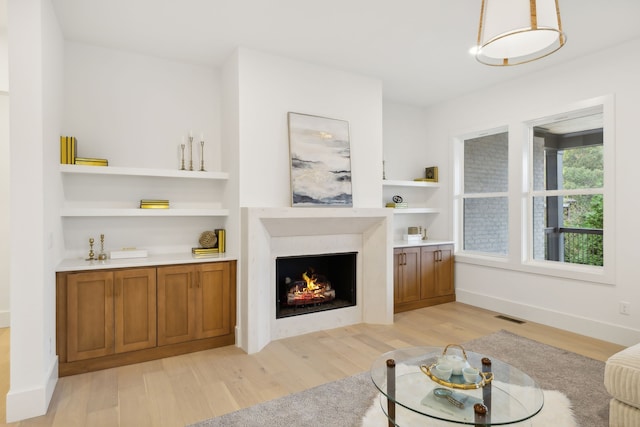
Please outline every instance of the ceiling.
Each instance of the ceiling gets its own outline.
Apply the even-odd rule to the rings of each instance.
[[[491,67],[480,64],[468,52],[477,38],[481,0],[107,0],[51,0],[66,39],[147,54],[165,58],[216,66],[220,66],[239,45],[244,47],[382,79],[385,100],[415,105],[426,106],[582,56],[640,36],[640,0],[559,0],[563,25],[568,39],[565,47],[548,57],[531,63],[510,67]]]

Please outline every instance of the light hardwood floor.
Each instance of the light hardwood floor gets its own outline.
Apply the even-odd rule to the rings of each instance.
[[[384,352],[400,347],[424,345],[442,346],[452,343],[461,343],[503,329],[526,337],[603,361],[623,347],[530,322],[522,324],[496,318],[496,313],[456,302],[397,314],[393,325],[356,325],[275,341],[257,354],[249,355],[233,346],[59,379],[47,415],[9,425],[18,427],[37,426],[91,427],[136,426],[182,426],[309,388],[368,370],[374,359]],[[8,387],[8,330],[0,330],[0,392],[4,396]],[[4,420],[4,400],[1,415]]]

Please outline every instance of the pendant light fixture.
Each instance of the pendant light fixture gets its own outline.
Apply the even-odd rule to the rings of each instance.
[[[558,0],[482,0],[476,55],[476,59],[481,63],[493,66],[509,66],[529,62],[546,56],[560,49],[566,43],[566,36],[562,29]]]

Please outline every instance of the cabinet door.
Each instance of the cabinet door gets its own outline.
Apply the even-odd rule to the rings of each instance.
[[[421,299],[430,298],[436,296],[437,280],[438,254],[439,256],[437,246],[425,246],[421,248]]]
[[[400,252],[395,254],[397,273],[397,285],[395,291],[395,303],[404,303],[420,300],[420,247],[410,247],[408,248],[403,248]]]
[[[195,303],[195,338],[206,338],[229,334],[231,331],[231,317],[230,312],[232,300],[231,291],[230,268],[229,263],[225,262],[218,262],[198,265],[197,270],[196,287],[194,295]]]
[[[421,299],[450,295],[454,294],[453,281],[453,245],[441,245],[439,246],[427,246],[422,248],[421,257]]]
[[[115,353],[118,353],[156,347],[156,268],[141,268],[137,269],[119,270],[114,273],[115,285]]]
[[[70,362],[109,355],[114,353],[114,317],[113,294],[113,272],[94,272],[72,273],[67,276],[67,361]]]
[[[437,278],[435,292],[437,296],[451,295],[454,294],[454,250],[453,245],[442,245],[438,247],[439,253],[437,268]]]
[[[183,342],[191,340],[194,335],[194,322],[193,281],[194,267],[189,265],[178,265],[180,266],[158,267],[157,271],[158,337],[158,346]]]

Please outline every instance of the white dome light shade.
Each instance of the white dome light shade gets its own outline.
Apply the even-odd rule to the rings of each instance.
[[[561,48],[566,43],[566,36],[562,30],[558,0],[483,0],[481,12],[476,59],[482,63],[495,66],[505,66],[521,64],[541,58],[550,54]]]

